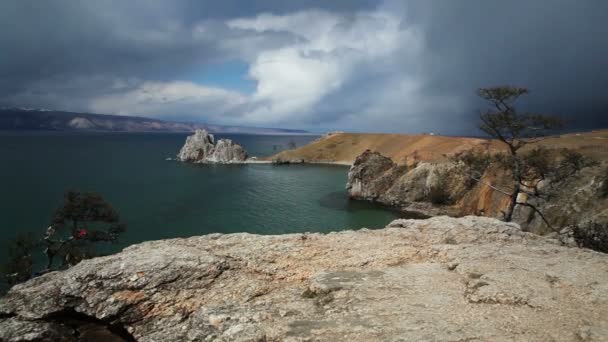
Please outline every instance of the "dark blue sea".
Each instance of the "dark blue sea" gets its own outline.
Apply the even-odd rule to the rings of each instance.
[[[165,160],[175,156],[184,142],[186,134],[83,133],[37,132],[0,132],[0,239],[3,244],[20,232],[33,232],[42,236],[56,208],[61,205],[64,192],[69,189],[98,192],[118,210],[128,227],[120,242],[110,249],[118,250],[127,245],[148,240],[218,233],[246,232],[264,234],[278,234],[302,232],[326,232],[350,229],[382,227],[400,214],[368,203],[352,201],[347,198],[345,190],[348,168],[344,166],[322,165],[194,165]],[[290,140],[301,146],[318,137],[314,136],[279,136],[219,135],[215,138],[230,138],[243,145],[250,155],[267,156],[287,147]]]

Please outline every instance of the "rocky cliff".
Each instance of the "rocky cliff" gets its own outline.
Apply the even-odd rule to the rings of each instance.
[[[606,341],[608,337],[608,255],[586,250],[560,246],[557,241],[521,231],[518,225],[480,217],[451,218],[436,217],[426,220],[396,220],[385,229],[348,231],[326,234],[298,234],[271,236],[244,234],[213,234],[208,236],[148,242],[129,247],[119,254],[87,260],[66,271],[49,273],[12,288],[0,303],[0,341],[65,341],[90,340],[119,341],[534,341]]]
[[[247,158],[247,153],[241,146],[228,139],[221,139],[215,143],[215,139],[213,135],[204,130],[196,130],[194,135],[187,137],[186,141],[177,156],[178,161],[201,163],[236,163],[245,161]]]
[[[500,218],[508,203],[508,197],[486,185],[491,184],[503,189],[510,189],[512,185],[500,169],[489,168],[483,176],[484,184],[472,181],[463,165],[451,161],[421,162],[415,165],[399,165],[379,153],[368,150],[356,158],[349,172],[347,188],[352,198],[373,201],[429,215],[445,214],[454,216],[481,215]],[[585,168],[570,178],[543,189],[551,200],[547,202],[539,202],[533,203],[540,208],[554,227],[561,227],[585,224],[589,222],[608,222],[608,200],[600,195],[600,190],[603,180],[602,172],[606,165]],[[514,221],[520,223],[525,230],[540,233],[547,233],[551,231],[538,216],[530,208],[517,206],[514,213]]]

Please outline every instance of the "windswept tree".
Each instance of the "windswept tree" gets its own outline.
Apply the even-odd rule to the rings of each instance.
[[[10,286],[28,280],[36,273],[43,273],[72,266],[84,259],[96,256],[95,244],[101,242],[115,243],[126,227],[121,221],[117,211],[97,193],[83,193],[76,191],[67,191],[65,196],[63,205],[56,210],[43,238],[36,238],[32,233],[19,235],[7,244],[8,257],[6,262],[2,267],[0,274],[6,284]],[[43,248],[47,259],[46,268],[38,272],[34,271],[35,260],[34,253],[38,248]]]
[[[497,162],[510,172],[513,180],[512,190],[503,190],[488,184],[509,197],[509,204],[504,212],[504,221],[512,221],[515,206],[520,205],[528,207],[538,214],[549,227],[549,223],[541,211],[529,201],[517,201],[521,193],[530,197],[547,200],[538,189],[540,183],[546,179],[561,180],[573,174],[590,162],[579,153],[569,150],[562,150],[558,163],[553,162],[557,159],[552,157],[547,149],[540,146],[522,153],[522,148],[528,145],[537,143],[545,138],[551,131],[561,127],[562,123],[556,118],[544,115],[518,112],[514,105],[517,99],[524,95],[528,94],[528,90],[524,88],[505,86],[504,87],[484,88],[478,90],[477,94],[490,103],[490,108],[480,115],[481,122],[480,129],[487,134],[503,143],[507,148],[507,153],[493,157],[491,162]],[[481,175],[473,175],[479,182]],[[480,159],[468,158],[477,162]]]
[[[61,257],[61,267],[74,265],[84,259],[94,256],[95,252],[93,244],[97,242],[116,242],[120,234],[125,231],[125,225],[121,222],[117,211],[97,193],[83,193],[76,191],[68,191],[65,195],[64,204],[56,210],[51,224],[48,228],[43,241],[46,246],[45,253],[48,259],[47,269],[51,269],[56,257]]]
[[[562,122],[558,119],[554,117],[545,115],[526,113],[518,113],[514,105],[515,101],[522,96],[528,94],[528,90],[524,88],[505,86],[504,87],[482,88],[477,91],[478,95],[490,103],[492,107],[480,115],[481,122],[480,129],[486,133],[504,143],[508,148],[510,155],[517,155],[518,151],[524,146],[538,142],[543,139],[550,131],[562,127]]]

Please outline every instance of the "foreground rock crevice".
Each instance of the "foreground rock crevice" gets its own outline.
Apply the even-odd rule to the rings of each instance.
[[[129,247],[115,255],[87,260],[66,271],[50,273],[14,287],[0,302],[0,341],[46,340],[76,341],[75,329],[86,333],[85,324],[93,324],[93,330],[127,332],[134,339],[140,341],[402,341],[437,340],[525,341],[536,340],[568,341],[577,340],[602,341],[608,338],[608,256],[597,252],[560,246],[559,241],[523,232],[518,225],[480,217],[449,218],[437,217],[425,220],[396,220],[385,229],[348,231],[325,234],[298,234],[271,236],[244,234],[212,234],[207,236],[147,242]],[[52,319],[72,312],[80,319]]]

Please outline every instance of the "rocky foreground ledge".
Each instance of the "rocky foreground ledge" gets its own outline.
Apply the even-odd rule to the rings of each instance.
[[[0,341],[52,340],[57,341],[90,340],[129,341],[434,341],[608,341],[608,255],[582,249],[562,247],[557,241],[522,232],[517,225],[479,217],[452,218],[437,217],[426,220],[396,220],[385,229],[350,231],[326,234],[297,234],[274,236],[243,234],[213,234],[208,236],[148,242],[132,246],[117,254],[88,260],[64,272],[53,272],[14,287],[0,303]]]

